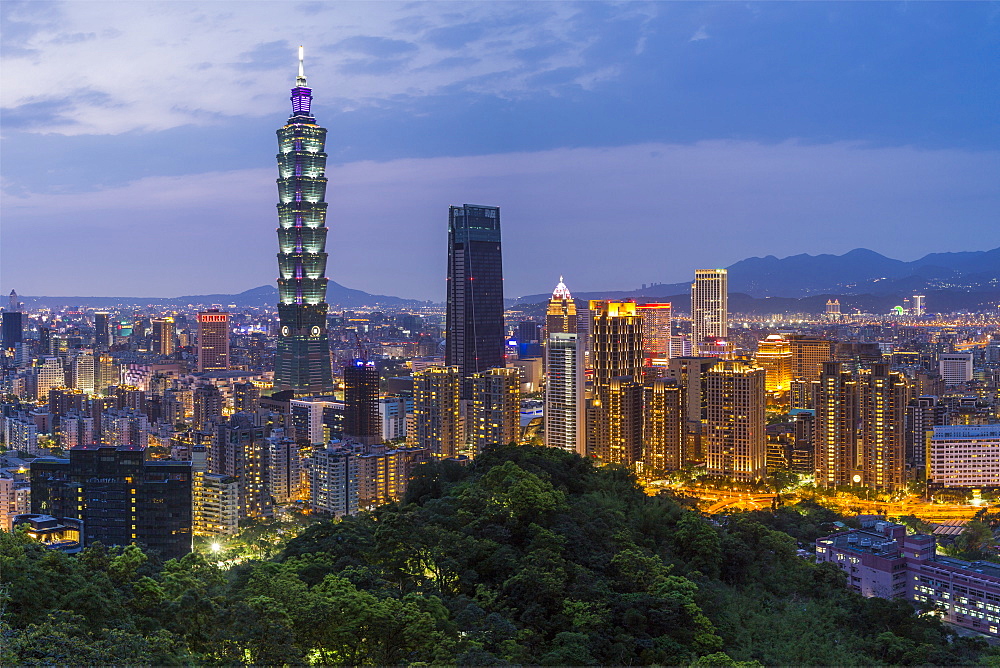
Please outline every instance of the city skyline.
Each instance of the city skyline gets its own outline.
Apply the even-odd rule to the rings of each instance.
[[[981,77],[998,23],[987,7],[974,5],[716,5],[708,4],[382,5],[373,13],[355,4],[290,6],[262,3],[236,18],[221,3],[197,9],[173,3],[123,7],[99,3],[5,3],[4,200],[3,289],[30,294],[121,294],[123,267],[178,263],[187,269],[130,276],[129,291],[154,296],[238,291],[273,282],[269,134],[278,120],[296,44],[305,42],[316,59],[310,74],[332,94],[320,109],[339,147],[328,168],[343,245],[331,253],[332,280],[369,292],[440,301],[443,295],[442,210],[459,201],[487,201],[505,208],[509,265],[505,290],[511,296],[543,291],[560,272],[582,291],[686,279],[696,266],[724,266],[750,255],[842,252],[861,245],[908,260],[932,251],[966,250],[970,236],[988,248],[1000,243],[995,225],[1000,140],[987,112],[994,77]],[[691,229],[711,231],[712,243],[677,251],[671,241]],[[613,262],[627,243],[632,263]],[[392,270],[371,272],[371,255]],[[172,28],[185,35],[185,44],[165,36]],[[740,62],[749,53],[758,69]]]

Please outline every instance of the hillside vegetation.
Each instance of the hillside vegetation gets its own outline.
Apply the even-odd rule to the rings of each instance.
[[[134,546],[110,551],[96,546],[75,557],[49,552],[20,535],[0,534],[0,580],[7,589],[0,664],[326,664],[759,665],[1000,665],[1000,657],[981,641],[953,637],[933,616],[917,614],[908,602],[862,599],[844,588],[842,573],[830,565],[816,566],[796,556],[795,538],[768,525],[811,534],[810,518],[787,509],[778,514],[735,515],[716,525],[667,497],[646,497],[630,474],[551,449],[525,447],[490,450],[466,468],[446,463],[425,466],[412,485],[407,502],[341,521],[315,524],[289,543],[279,558],[222,571],[197,554],[161,565]]]

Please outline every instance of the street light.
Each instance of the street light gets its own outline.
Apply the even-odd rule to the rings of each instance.
[[[210,550],[214,553],[218,553],[222,550],[222,546],[220,543],[216,542],[212,542],[210,545]]]

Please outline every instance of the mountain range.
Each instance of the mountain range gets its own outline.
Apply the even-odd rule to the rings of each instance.
[[[853,307],[870,312],[885,312],[911,294],[926,294],[931,310],[970,310],[995,305],[1000,298],[1000,248],[984,251],[945,253],[933,253],[912,262],[896,260],[867,249],[859,248],[839,256],[827,254],[815,255],[802,254],[779,259],[774,256],[746,258],[727,267],[731,311],[736,312],[822,312],[827,298],[837,298]],[[685,303],[690,293],[690,282],[653,284],[629,291],[601,291],[573,293],[577,299],[596,299],[675,300]],[[517,301],[522,304],[534,304],[547,300],[550,295],[544,293],[522,297]]]

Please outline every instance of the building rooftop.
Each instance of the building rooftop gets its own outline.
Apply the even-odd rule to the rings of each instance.
[[[995,578],[1000,579],[1000,563],[981,561],[970,562],[948,556],[937,555],[931,559],[937,563],[955,568],[974,572]]]
[[[859,553],[869,553],[889,558],[893,558],[899,555],[900,549],[899,543],[883,533],[873,530],[861,529],[835,534],[820,540],[831,543],[835,547],[842,550],[847,550]]]

